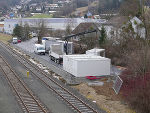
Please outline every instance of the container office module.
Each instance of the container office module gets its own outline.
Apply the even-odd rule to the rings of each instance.
[[[87,50],[86,53],[88,55],[92,55],[105,57],[105,49],[101,49],[93,48],[95,49]]]
[[[64,55],[63,58],[63,69],[68,72],[77,77],[95,76],[111,75],[110,74],[110,70],[111,60],[107,58],[99,56],[83,55]]]

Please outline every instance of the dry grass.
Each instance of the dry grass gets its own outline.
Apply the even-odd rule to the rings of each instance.
[[[5,34],[1,33],[0,34],[0,41],[5,42],[3,43],[8,43],[8,41],[12,39],[12,36],[10,35]]]
[[[94,87],[89,86],[86,84],[81,84],[77,86],[74,86],[74,88],[78,89],[80,93],[89,99],[93,101],[96,101],[97,105],[102,109],[108,113],[136,113],[130,109],[129,106],[123,103],[120,95],[116,95],[112,89],[112,83],[110,83],[104,82],[104,85],[102,86],[92,86]]]

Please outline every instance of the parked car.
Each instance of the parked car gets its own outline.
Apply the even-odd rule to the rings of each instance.
[[[18,43],[21,43],[21,40],[18,40]]]
[[[12,39],[13,44],[17,44],[18,42],[18,38],[14,37],[13,36],[13,41]]]

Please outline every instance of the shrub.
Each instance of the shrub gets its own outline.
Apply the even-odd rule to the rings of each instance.
[[[124,98],[129,104],[130,105],[135,109],[136,109],[137,113],[150,113],[150,84],[149,86],[150,82],[150,73],[148,73],[143,76],[142,75],[140,76],[129,76],[127,75],[132,74],[132,73],[128,71],[124,73],[123,74],[121,77],[123,80],[123,84],[121,90],[122,93]]]

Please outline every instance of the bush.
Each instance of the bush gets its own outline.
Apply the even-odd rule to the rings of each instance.
[[[132,74],[132,73],[128,71],[128,73],[126,70],[126,74],[125,72],[121,77],[123,80],[123,84],[121,90],[122,93],[124,98],[129,104],[130,105],[135,109],[136,109],[137,113],[150,113],[150,84],[149,86],[150,82],[150,73],[145,74],[147,75],[142,76],[138,76],[132,77],[127,75],[131,74]]]

